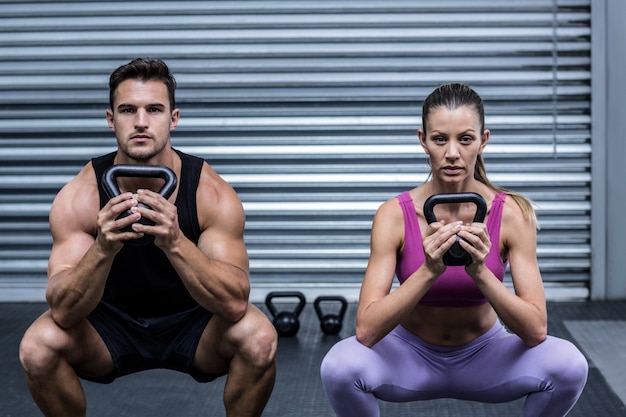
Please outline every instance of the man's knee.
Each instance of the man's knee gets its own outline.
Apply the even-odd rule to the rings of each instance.
[[[19,348],[19,360],[24,370],[28,375],[35,376],[45,374],[51,370],[55,365],[60,357],[62,352],[68,348],[66,344],[67,338],[62,329],[59,328],[50,321],[41,319],[36,322],[27,330],[22,339]]]
[[[246,362],[251,366],[261,369],[271,367],[275,362],[278,338],[276,330],[265,314],[255,307],[251,306],[244,316],[239,322],[235,324],[231,334],[235,351],[234,354]]]

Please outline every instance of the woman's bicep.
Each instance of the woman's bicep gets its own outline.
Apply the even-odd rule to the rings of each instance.
[[[402,239],[401,235],[399,235],[402,225],[398,225],[391,212],[390,207],[382,206],[376,214],[372,226],[370,241],[370,254],[361,289],[361,298],[366,304],[381,298],[389,293],[395,276],[395,270],[397,262],[398,252],[400,248]]]
[[[537,258],[537,245],[536,247],[537,236],[535,227],[520,213],[514,212],[508,229],[506,245],[509,259],[511,276],[515,292],[518,296],[526,301],[541,307],[545,305],[545,297],[543,284]]]

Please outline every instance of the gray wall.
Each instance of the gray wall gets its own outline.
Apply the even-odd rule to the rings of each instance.
[[[626,26],[623,21],[626,16],[626,3],[622,0],[593,0],[592,5],[592,66],[593,98],[592,108],[593,116],[593,192],[592,223],[593,227],[592,250],[592,262],[593,266],[591,295],[593,299],[626,299],[625,261],[626,253],[626,219],[623,211],[626,206],[626,138],[626,81],[623,74],[626,69]]]
[[[41,2],[36,8],[24,3],[0,3],[0,257],[0,298],[12,291],[40,296],[43,290],[50,238],[46,220],[53,194],[91,157],[114,146],[102,114],[106,103],[106,79],[111,69],[134,56],[157,56],[166,59],[177,76],[183,117],[175,135],[175,146],[203,156],[238,189],[248,215],[247,236],[254,289],[292,286],[357,292],[368,255],[368,237],[372,214],[379,203],[426,178],[427,166],[414,137],[419,121],[418,103],[435,84],[452,79],[472,84],[485,97],[492,136],[488,150],[489,175],[496,184],[524,192],[537,203],[541,226],[537,252],[549,295],[587,298],[590,284],[597,298],[607,296],[607,243],[607,155],[617,155],[608,145],[607,81],[605,43],[607,15],[621,0],[594,1],[594,63],[594,108],[592,113],[589,0],[535,0],[518,2],[513,9],[509,0],[464,2],[323,0],[316,2],[253,1],[156,3],[148,12],[143,1]]]

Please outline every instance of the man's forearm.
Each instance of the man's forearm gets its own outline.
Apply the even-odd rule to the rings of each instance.
[[[71,327],[78,321],[88,316],[101,300],[106,282],[113,258],[105,254],[94,244],[76,266],[62,271],[50,276],[46,294],[46,298],[51,309],[53,318],[59,326],[66,328]]]

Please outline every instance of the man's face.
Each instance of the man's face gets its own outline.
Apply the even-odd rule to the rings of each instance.
[[[179,117],[179,109],[169,109],[169,101],[167,88],[163,82],[150,80],[146,81],[130,79],[122,82],[115,91],[113,110],[107,110],[107,119],[110,129],[114,132],[117,139],[119,150],[128,157],[137,161],[148,161],[161,152],[165,147],[170,145],[170,132],[176,128]]]

